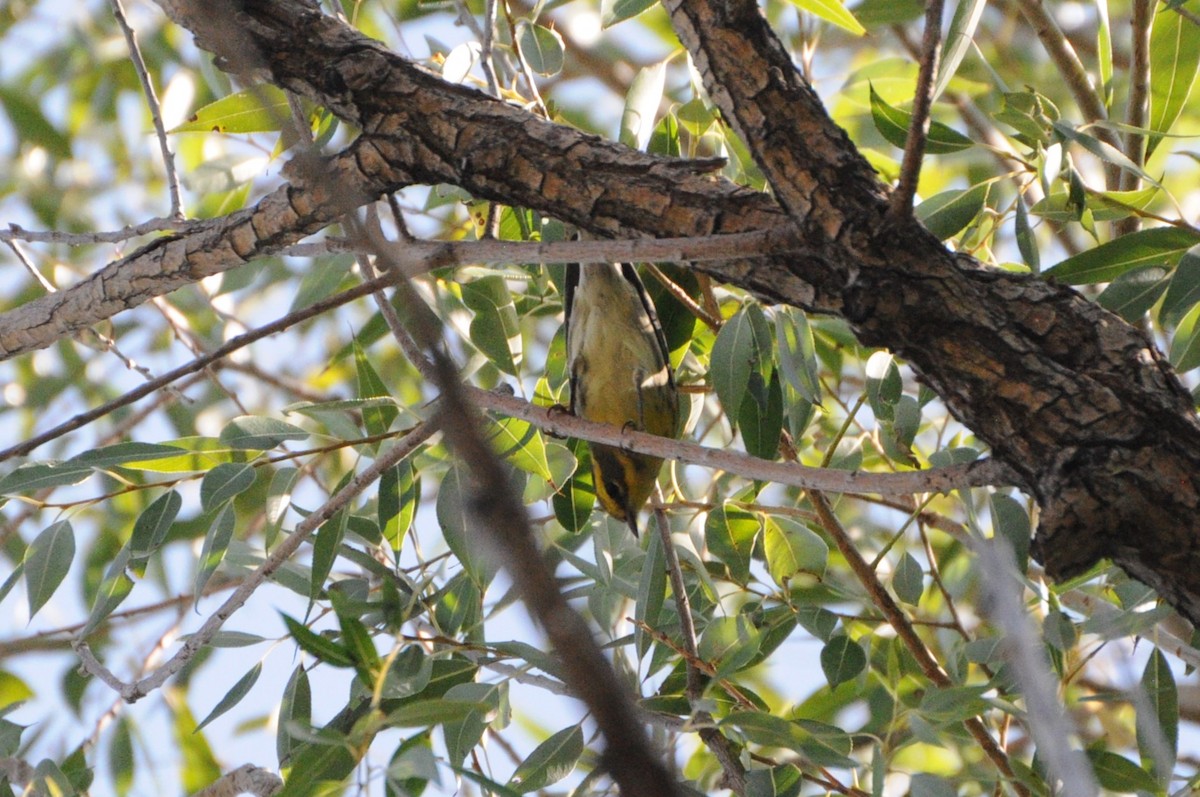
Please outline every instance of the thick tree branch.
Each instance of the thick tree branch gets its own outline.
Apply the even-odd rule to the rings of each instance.
[[[1167,364],[1142,333],[1070,290],[1029,277],[983,270],[969,257],[953,255],[917,224],[882,220],[885,203],[869,169],[826,113],[751,0],[665,0],[677,30],[703,75],[710,94],[743,137],[782,204],[800,226],[799,237],[815,248],[825,235],[821,296],[841,299],[839,310],[865,344],[885,346],[909,361],[921,378],[943,397],[955,415],[993,447],[998,457],[1024,475],[1043,509],[1035,551],[1053,578],[1079,573],[1106,556],[1154,588],[1192,620],[1200,619],[1200,543],[1194,517],[1200,502],[1200,429],[1190,399]]]
[[[367,132],[370,141],[360,146],[365,188],[405,174],[416,182],[453,182],[483,198],[536,209],[610,237],[663,236],[742,232],[798,222],[800,243],[813,256],[701,263],[702,271],[770,299],[847,318],[864,344],[886,346],[908,361],[962,421],[1018,472],[1043,507],[1037,552],[1053,577],[1075,574],[1107,556],[1153,587],[1191,619],[1200,619],[1200,544],[1194,521],[1200,502],[1200,424],[1168,364],[1140,332],[1068,289],[1020,275],[985,270],[969,257],[952,254],[913,221],[885,222],[886,194],[844,133],[832,123],[751,1],[667,0],[675,23],[725,117],[743,135],[779,201],[691,171],[686,162],[647,156],[547,122],[467,88],[447,84],[328,16],[307,0],[243,0],[237,25],[255,44],[251,68],[268,67],[276,83],[320,103]],[[182,269],[189,252],[212,255],[199,237],[152,244],[171,251],[170,268]],[[200,32],[199,42],[219,51],[222,45]],[[223,243],[227,257],[253,255]],[[206,18],[220,17],[208,2]]]

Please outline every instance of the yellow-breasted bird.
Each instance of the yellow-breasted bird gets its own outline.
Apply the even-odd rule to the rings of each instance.
[[[662,436],[676,437],[679,417],[679,401],[666,342],[655,309],[633,265],[594,263],[572,266],[567,269],[565,296],[568,365],[572,413],[585,419],[631,428]],[[594,482],[598,500],[609,515],[628,524],[635,537],[638,533],[637,515],[653,490],[663,460],[611,446],[590,443]]]

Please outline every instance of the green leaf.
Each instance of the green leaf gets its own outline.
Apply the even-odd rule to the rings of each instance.
[[[571,773],[582,754],[584,749],[582,729],[577,724],[557,732],[537,746],[533,751],[517,768],[507,785],[521,794],[539,790],[558,782]]]
[[[562,38],[555,30],[532,23],[519,24],[520,32],[519,37],[521,52],[529,66],[533,71],[544,76],[554,76],[562,70],[564,61],[564,46]]]
[[[667,60],[642,68],[635,77],[626,96],[619,132],[619,141],[629,147],[643,151],[648,144],[655,128],[655,122],[662,99],[665,86]]]
[[[1200,243],[1200,235],[1193,231],[1175,227],[1159,227],[1140,231],[1126,235],[1066,259],[1044,272],[1044,276],[1072,285],[1108,282],[1133,269],[1149,266],[1173,267],[1189,249]]]
[[[636,16],[644,11],[657,4],[658,0],[601,0],[601,15],[602,27],[606,29],[618,23]]]
[[[453,765],[459,765],[481,739],[484,731],[494,716],[500,709],[506,690],[504,682],[498,684],[470,683],[453,686],[445,694],[446,699],[474,703],[478,706],[471,709],[463,719],[443,723],[443,731],[448,760]]]
[[[504,278],[498,275],[490,275],[461,285],[463,302],[474,312],[469,328],[469,336],[472,343],[501,371],[516,376],[522,359],[522,341],[520,333],[518,316],[511,293]]]
[[[710,358],[709,379],[727,416],[735,423],[742,403],[746,398],[751,372],[758,368],[760,355],[749,313],[745,307],[723,324],[714,341]]]
[[[1023,196],[1018,196],[1015,205],[1015,234],[1018,248],[1023,260],[1034,274],[1040,273],[1040,256],[1037,244],[1036,236],[1030,223]]]
[[[596,491],[594,486],[590,452],[586,444],[581,441],[571,441],[571,449],[577,459],[577,466],[574,473],[559,490],[552,495],[551,500],[556,519],[564,529],[573,534],[577,534],[586,529],[596,500]]]
[[[1169,324],[1183,315],[1200,300],[1200,244],[1192,247],[1182,255],[1173,273],[1159,312],[1160,318]]]
[[[236,523],[236,515],[231,504],[226,503],[219,511],[207,531],[198,562],[198,567],[193,588],[194,602],[198,603],[203,596],[203,590],[209,579],[223,560],[233,535]]]
[[[492,707],[487,701],[477,700],[442,698],[433,698],[408,702],[392,711],[387,716],[385,721],[388,726],[397,728],[410,727],[420,728],[441,725],[448,723],[460,723],[487,713]],[[471,684],[471,686],[485,686],[480,684]]]
[[[852,13],[845,8],[839,0],[789,0],[797,7],[841,28],[857,36],[863,35],[866,31]]]
[[[251,690],[261,674],[263,665],[259,661],[233,685],[212,710],[197,726],[195,730],[198,731],[217,718],[238,704]]]
[[[926,690],[918,709],[921,716],[937,722],[960,722],[988,711],[992,705],[981,696],[989,690],[991,686],[954,686],[950,687],[932,687]]]
[[[113,782],[113,788],[118,797],[124,797],[130,793],[135,777],[134,769],[135,761],[129,717],[123,714],[117,718],[109,743],[107,759]]]
[[[761,524],[758,516],[747,511],[724,504],[710,512],[705,522],[705,539],[712,554],[727,565],[732,578],[740,584],[748,584],[750,562],[754,546],[761,528]]]
[[[844,634],[835,636],[824,646],[820,655],[821,667],[831,687],[836,687],[840,684],[855,679],[865,668],[867,663],[866,656],[861,646]]]
[[[634,630],[635,648],[639,658],[645,656],[651,647],[652,637],[643,629],[643,624],[653,628],[658,622],[665,600],[667,577],[665,559],[661,535],[657,534],[648,534],[646,556],[642,564],[634,613],[634,618],[637,623]]]
[[[794,764],[784,764],[765,769],[754,769],[747,771],[746,776],[747,785],[746,790],[747,797],[798,797],[803,783],[803,778],[800,771]]]
[[[765,385],[759,372],[752,372],[747,393],[739,412],[738,423],[747,453],[765,459],[773,459],[777,456],[780,442],[780,434],[783,428],[784,414],[782,388],[778,371],[772,373],[770,382]]]
[[[786,589],[789,581],[799,573],[808,573],[820,578],[825,572],[828,556],[828,547],[819,535],[793,519],[780,516],[767,516],[765,520],[764,548],[769,571],[776,583]]]
[[[92,472],[90,467],[67,462],[59,464],[33,463],[22,465],[0,479],[0,495],[17,496],[45,489],[76,484],[89,477]]]
[[[1138,746],[1143,762],[1147,762],[1160,781],[1165,784],[1172,774],[1178,753],[1179,725],[1180,713],[1177,687],[1168,661],[1161,651],[1155,647],[1152,651],[1141,678],[1141,687],[1146,698],[1144,702],[1134,702],[1137,712],[1136,733]]]
[[[273,545],[287,510],[291,503],[291,497],[292,491],[301,474],[298,468],[282,468],[273,474],[268,488],[264,509],[265,519],[268,525],[264,530],[264,547],[269,550]]]
[[[339,510],[319,528],[312,542],[313,548],[309,596],[311,600],[316,600],[321,592],[337,558],[347,527],[349,514],[346,507]],[[348,483],[353,476],[353,471],[348,471],[339,484],[335,493]]]
[[[935,195],[921,202],[915,209],[915,216],[940,240],[946,240],[960,232],[976,219],[985,206],[990,189],[991,183],[981,183],[964,190],[950,190]]]
[[[1169,360],[1178,371],[1185,372],[1200,366],[1200,304],[1192,307],[1178,324],[1170,348]]]
[[[888,142],[902,149],[906,146],[908,130],[912,122],[912,114],[889,104],[878,94],[872,85],[870,89],[870,101],[872,118],[878,131]],[[927,154],[946,154],[964,150],[973,146],[973,141],[969,138],[941,123],[930,120],[925,149]]]
[[[429,684],[433,673],[433,661],[419,645],[413,644],[405,647],[398,655],[393,658],[385,676],[382,694],[385,699],[408,698],[419,694],[424,691]]]
[[[1032,533],[1029,515],[1027,508],[1011,497],[1000,493],[994,493],[990,500],[994,533],[1007,541],[1013,553],[1015,563],[1020,573],[1024,574],[1027,570]]]
[[[939,98],[948,86],[966,54],[970,51],[974,34],[987,3],[986,0],[961,0],[955,9],[949,29],[945,36],[939,63],[939,69],[933,92],[933,100]]]
[[[353,346],[357,383],[357,394],[359,399],[366,399],[389,396],[390,392],[373,366],[363,347],[355,339]],[[362,413],[364,424],[369,434],[378,435],[386,433],[399,413],[399,409],[389,403],[376,406],[363,407]]]
[[[216,132],[224,134],[281,131],[290,121],[292,114],[285,92],[270,84],[260,84],[225,97],[201,108],[184,123],[172,129],[171,133],[196,132]]]
[[[1152,775],[1133,762],[1117,754],[1103,750],[1089,749],[1085,751],[1091,763],[1097,780],[1103,788],[1120,793],[1130,793],[1142,791],[1154,793],[1158,792],[1158,783]]]
[[[62,582],[71,566],[75,551],[75,540],[74,531],[69,521],[61,520],[50,525],[39,534],[27,548],[23,559],[25,580],[29,605],[29,614],[31,619],[50,598]]]
[[[1171,279],[1167,270],[1159,266],[1147,266],[1125,272],[1110,283],[1096,299],[1100,305],[1131,323],[1139,322],[1164,293]]]
[[[906,552],[901,557],[892,575],[892,586],[898,598],[902,601],[914,606],[918,604],[924,591],[924,573],[922,567],[911,554]]]
[[[420,486],[411,459],[407,459],[385,471],[381,477],[378,495],[378,522],[384,538],[393,552],[397,553],[402,550],[404,538],[411,527],[416,512],[420,496]]]
[[[317,258],[301,277],[300,284],[289,308],[289,313],[304,309],[315,303],[332,295],[349,275],[355,261],[353,256],[341,254],[330,257]]]
[[[276,747],[277,757],[281,767],[287,764],[292,753],[299,748],[301,743],[293,734],[293,729],[307,731],[311,723],[311,688],[307,672],[303,665],[297,665],[287,683],[281,700],[277,724]]]
[[[58,160],[68,160],[72,158],[71,138],[53,125],[43,113],[31,93],[23,89],[15,90],[0,85],[0,103],[8,115],[18,139],[35,144],[45,149]]]
[[[518,418],[504,417],[487,425],[486,435],[489,443],[499,456],[505,459],[514,466],[546,481],[552,481],[552,474],[547,457],[545,444],[540,431],[527,421]]]
[[[498,564],[490,553],[482,547],[473,532],[469,528],[465,495],[463,491],[461,467],[452,464],[443,479],[437,492],[435,513],[448,547],[461,563],[476,585],[481,587],[489,583],[498,569]]]
[[[729,677],[753,662],[761,649],[763,638],[762,632],[753,625],[745,614],[736,616],[718,617],[710,621],[702,633],[696,648],[701,658],[717,666],[716,677]]]
[[[132,591],[134,583],[126,571],[130,558],[130,549],[126,546],[109,565],[99,586],[88,620],[79,633],[81,637],[85,637],[94,631],[104,619],[108,617],[124,600]]]
[[[144,571],[147,560],[163,543],[182,506],[182,500],[178,493],[172,489],[164,493],[152,502],[137,518],[128,544],[130,560],[130,565],[140,573]]]
[[[83,466],[100,470],[106,469],[132,462],[147,461],[181,455],[185,450],[175,446],[136,442],[125,442],[87,451],[68,460],[64,465],[75,466]]]
[[[1168,133],[1181,114],[1187,102],[1200,66],[1200,33],[1195,25],[1176,11],[1160,4],[1154,17],[1150,40],[1150,91],[1148,121],[1148,128],[1157,133]],[[1159,136],[1151,136],[1147,143],[1147,157],[1163,139]]]
[[[208,513],[225,504],[252,486],[255,478],[255,468],[248,463],[223,463],[210,470],[202,479],[200,493],[202,509]]]
[[[219,440],[233,449],[265,450],[274,448],[286,441],[304,440],[310,436],[308,432],[301,428],[281,420],[257,416],[241,416],[229,422],[220,433]]]
[[[302,623],[285,614],[280,614],[290,634],[300,648],[321,661],[336,667],[354,667],[354,658],[345,647],[322,635],[314,632]]]
[[[785,382],[811,404],[821,404],[821,391],[814,339],[807,317],[803,312],[789,308],[780,308],[776,313],[776,346],[779,357],[779,367]]]

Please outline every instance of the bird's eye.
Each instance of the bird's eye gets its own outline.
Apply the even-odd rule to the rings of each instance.
[[[624,490],[624,486],[620,481],[612,479],[606,479],[604,482],[604,487],[609,496],[619,503],[623,503]]]

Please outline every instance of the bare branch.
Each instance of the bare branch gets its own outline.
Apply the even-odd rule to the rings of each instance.
[[[941,28],[944,0],[927,0],[921,59],[913,105],[912,116],[907,136],[898,184],[889,200],[889,213],[893,219],[911,214],[913,199],[916,193],[929,127],[929,116],[933,99],[934,82],[937,75],[941,37]]]
[[[147,69],[134,33],[125,16],[121,0],[110,0],[114,15],[124,35],[130,54],[130,58],[143,89],[156,133],[166,173],[172,218],[183,219],[181,192],[173,154],[170,149],[159,103],[152,80]]]

